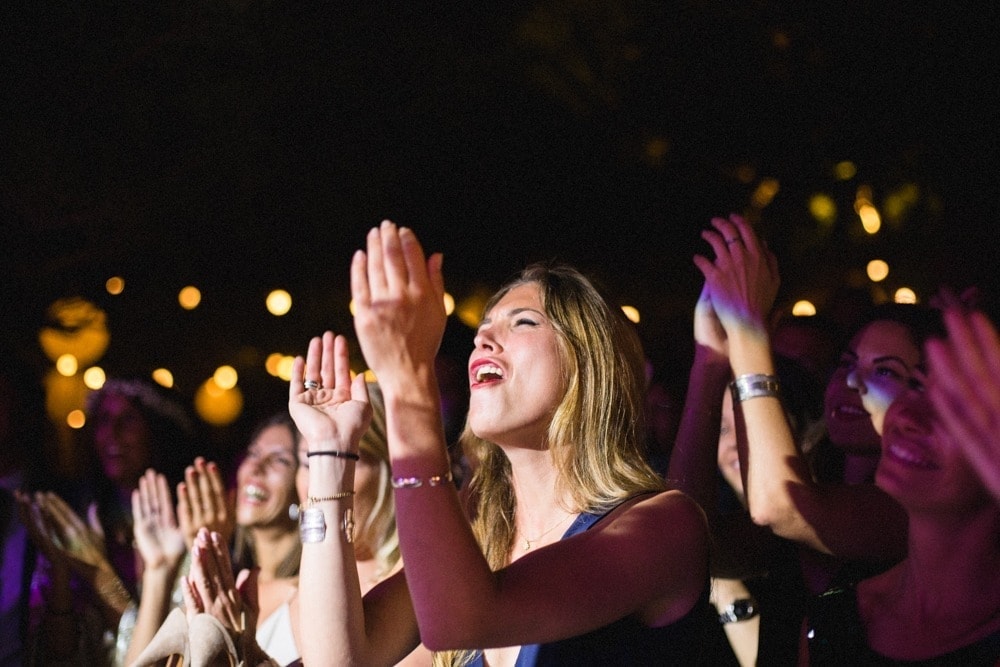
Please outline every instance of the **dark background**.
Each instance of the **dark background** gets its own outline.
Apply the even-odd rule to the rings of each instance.
[[[16,2],[3,9],[0,76],[3,341],[10,351],[45,368],[35,340],[47,306],[57,297],[82,294],[107,310],[112,345],[100,363],[110,375],[141,374],[166,365],[187,395],[221,363],[237,366],[250,412],[270,411],[283,400],[284,387],[263,372],[263,357],[273,351],[301,353],[309,336],[326,328],[350,332],[347,262],[368,228],[387,216],[416,230],[428,249],[444,251],[447,288],[459,300],[478,289],[491,290],[530,260],[561,259],[578,265],[644,314],[639,329],[654,362],[682,360],[689,343],[690,315],[700,282],[690,256],[708,250],[698,237],[712,215],[738,210],[754,220],[780,258],[783,278],[782,305],[805,296],[830,309],[846,288],[875,301],[905,283],[925,299],[942,283],[981,286],[990,304],[999,292],[997,234],[992,225],[998,161],[995,95],[998,89],[995,3],[611,1],[478,2],[456,10],[448,3],[355,3],[192,0],[78,2]],[[911,207],[873,238],[863,234],[852,204],[859,185],[870,185],[876,205],[908,183],[918,188]],[[816,223],[806,205],[817,191],[834,197],[839,213],[832,227]],[[275,286],[291,291],[295,306],[283,319],[265,314],[263,298]],[[461,357],[471,343],[471,330],[451,322],[445,350]],[[885,287],[867,284],[862,268],[874,256],[893,268]],[[203,304],[192,313],[179,309],[176,292],[189,283],[202,289]],[[764,178],[776,179],[781,189],[766,206],[754,206],[753,193]],[[831,171],[843,159],[858,165],[855,178],[838,182]],[[126,278],[125,293],[111,298],[103,284],[113,274]]]

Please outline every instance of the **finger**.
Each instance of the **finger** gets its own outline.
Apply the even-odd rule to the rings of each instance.
[[[98,506],[96,501],[89,503],[87,510],[87,524],[89,528],[99,540],[103,541],[104,537],[104,531],[100,520]]]
[[[445,289],[443,274],[442,270],[443,266],[443,255],[440,253],[433,253],[427,261],[427,271],[432,289],[438,297],[438,301],[443,304]]]
[[[357,401],[369,404],[370,400],[367,383],[363,374],[359,373],[354,379],[351,384],[351,399]]]
[[[357,250],[352,257],[350,275],[351,294],[356,308],[369,306],[371,301],[368,277],[368,262],[366,253],[361,250]]]
[[[202,521],[205,526],[214,521],[217,513],[217,507],[210,477],[205,468],[205,461],[201,456],[195,459],[195,468],[197,472],[198,490],[199,500],[202,512]]]
[[[337,338],[331,331],[327,331],[323,334],[322,341],[322,361],[320,371],[323,387],[336,391],[339,387],[336,366],[338,362],[337,356],[336,343]]]
[[[382,252],[382,266],[385,276],[386,285],[389,291],[396,294],[407,287],[410,279],[406,260],[403,253],[399,230],[393,222],[386,220],[381,223],[380,233]]]
[[[347,339],[343,336],[336,336],[332,341],[332,362],[333,360],[332,378],[336,391],[343,396],[345,401],[350,393],[351,386],[349,353]]]
[[[427,272],[427,261],[422,246],[413,231],[406,227],[401,227],[397,236],[399,249],[405,273],[404,278],[408,283],[425,288],[430,286],[429,278]]]
[[[198,527],[204,525],[204,519],[202,505],[199,488],[199,477],[198,472],[194,465],[190,465],[185,468],[185,492],[186,508],[191,526]]]
[[[214,462],[209,461],[206,465],[206,477],[208,484],[209,494],[212,499],[215,512],[216,519],[220,524],[224,524],[227,520],[228,516],[228,511],[226,497],[226,489],[218,465]]]
[[[742,216],[735,214],[731,214],[728,219],[733,226],[734,231],[748,251],[755,254],[760,254],[762,251],[761,243],[757,235],[750,224]]]
[[[699,255],[695,255],[693,258],[693,262],[703,275],[707,284],[711,283],[717,276],[718,270],[714,263],[706,257]]]
[[[303,381],[312,381],[322,383],[323,378],[321,372],[323,357],[323,341],[321,337],[312,337],[309,342],[305,364]],[[299,385],[301,389],[304,385]]]
[[[232,568],[227,546],[223,541],[220,533],[213,531],[210,534],[210,542],[218,573],[218,577],[224,590],[228,590],[233,589],[235,585],[233,579]]]
[[[729,250],[723,235],[716,231],[712,230],[703,230],[701,234],[702,239],[709,243],[713,250],[717,260],[729,257]]]
[[[291,375],[291,379],[289,385],[289,403],[292,404],[301,402],[301,396],[305,393],[303,389],[305,360],[300,356],[296,356],[293,362]]]
[[[161,474],[157,473],[154,477],[158,502],[160,522],[161,525],[173,528],[177,526],[176,517],[173,508],[173,504],[169,486],[165,476]]]
[[[187,615],[189,618],[195,614],[204,612],[205,608],[204,603],[199,594],[190,576],[183,576],[181,580],[181,588]]]
[[[383,298],[387,292],[387,282],[384,265],[384,256],[380,228],[376,227],[370,230],[367,237],[367,282],[370,293],[370,302]]]

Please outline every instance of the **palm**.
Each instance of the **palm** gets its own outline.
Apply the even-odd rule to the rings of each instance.
[[[186,545],[184,534],[176,524],[172,525],[159,521],[156,516],[151,517],[136,518],[134,533],[136,544],[146,566],[150,568],[155,568],[172,563],[177,563],[182,559],[186,551]]]
[[[339,388],[334,390],[324,389],[302,392],[289,404],[290,413],[297,426],[308,442],[326,442],[335,447],[346,448],[367,428],[367,405],[360,401],[351,400],[349,387],[344,390]]]

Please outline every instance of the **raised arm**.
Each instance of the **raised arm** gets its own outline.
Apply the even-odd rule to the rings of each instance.
[[[667,493],[628,504],[587,532],[528,553],[502,570],[493,573],[476,543],[449,475],[433,362],[445,323],[440,255],[426,258],[413,232],[386,222],[369,233],[366,252],[356,253],[352,267],[352,292],[356,308],[355,325],[364,356],[376,374],[385,396],[388,440],[392,462],[400,540],[409,586],[424,643],[432,649],[466,649],[529,644],[575,636],[605,625],[639,609],[649,611],[650,626],[673,621],[691,607],[706,581],[707,549],[703,516],[695,504],[681,494]],[[583,586],[580,582],[614,582],[609,585]],[[663,525],[671,525],[670,537],[664,535]]]
[[[305,664],[371,665],[394,664],[419,644],[419,636],[405,583],[401,574],[381,583],[362,601],[353,543],[353,509],[354,467],[360,438],[370,423],[371,413],[363,374],[351,381],[346,340],[329,332],[310,341],[307,358],[294,361],[288,409],[309,448],[309,497],[299,512],[303,546],[299,583],[301,653]]]
[[[131,665],[149,643],[167,616],[171,603],[172,592],[187,550],[183,534],[177,523],[170,492],[165,477],[152,470],[146,470],[131,498],[136,546],[143,560],[142,590],[135,622],[125,659],[125,665]]]
[[[1000,338],[995,327],[983,313],[954,306],[945,310],[944,316],[949,338],[942,340],[931,340],[926,343],[926,351],[931,370],[928,393],[938,418],[937,425],[950,435],[950,439],[961,447],[968,462],[976,470],[985,486],[1000,505]]]
[[[770,527],[777,534],[838,557],[875,560],[899,557],[905,547],[905,517],[898,506],[874,485],[821,486],[814,483],[797,446],[776,392],[766,389],[753,397],[734,401],[741,462],[748,507],[754,522]],[[766,321],[778,289],[777,263],[772,253],[764,247],[748,223],[738,216],[712,219],[713,228],[702,233],[715,252],[714,262],[703,257],[695,258],[710,287],[714,305],[729,340],[730,361],[734,377],[774,376],[774,365]],[[872,515],[886,518],[881,522],[870,521]]]

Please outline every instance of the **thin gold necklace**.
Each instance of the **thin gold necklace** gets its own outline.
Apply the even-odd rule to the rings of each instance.
[[[548,534],[560,525],[564,523],[569,517],[573,516],[572,514],[568,514],[560,519],[559,521],[551,526],[540,534],[535,538],[530,539],[526,537],[523,537],[524,543],[523,551],[527,551],[532,548],[532,544],[539,541]]]

